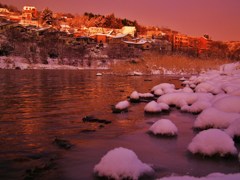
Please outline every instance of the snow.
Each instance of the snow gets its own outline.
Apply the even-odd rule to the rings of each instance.
[[[205,177],[201,177],[185,176],[173,176],[161,178],[158,180],[239,180],[240,178],[240,173],[232,174],[228,174],[216,173],[212,173],[210,174]]]
[[[116,109],[122,110],[127,109],[130,105],[130,103],[126,100],[118,102],[115,106]]]
[[[194,123],[194,128],[198,128],[203,129],[210,127],[217,128],[226,128],[236,119],[240,118],[240,114],[238,113],[232,113],[224,112],[213,107],[206,109],[202,112],[199,115]]]
[[[167,104],[163,103],[158,103],[154,101],[149,102],[146,106],[145,105],[144,111],[150,113],[158,113],[163,111],[164,110],[169,110],[169,106]]]
[[[102,76],[104,74],[100,73],[96,73],[96,76]]]
[[[138,93],[139,97],[142,98],[153,98],[155,96],[151,93]]]
[[[240,116],[239,118],[234,120],[228,127],[228,128],[224,131],[232,137],[232,138],[236,137],[240,137]]]
[[[174,84],[166,83],[162,83],[160,84],[155,86],[151,89],[151,93],[152,92],[156,95],[161,95],[172,92],[175,90],[175,86]],[[162,93],[159,93],[160,92]]]
[[[234,70],[236,70],[239,65],[240,65],[238,61],[237,63],[233,63],[221,65],[220,68],[220,72],[227,74],[231,74]]]
[[[236,155],[237,154],[237,150],[235,146],[234,147],[234,142],[230,136],[228,134],[221,130],[217,129],[208,129],[210,130],[205,130],[196,135],[191,142],[188,147],[188,150],[194,154],[199,153],[205,155],[211,156],[217,154],[218,154],[223,157],[224,156],[228,154]]]
[[[139,93],[137,91],[133,91],[130,96],[130,99],[137,100],[139,99]]]
[[[164,135],[173,136],[177,135],[178,130],[176,126],[171,121],[167,119],[161,119],[159,120],[152,125],[149,129],[149,131],[153,133],[155,135]]]
[[[165,103],[169,105],[174,105],[181,108],[182,111],[195,112],[193,113],[200,112],[207,108],[211,105],[210,102],[210,101],[213,97],[213,95],[209,93],[192,93],[180,92],[177,92],[173,93],[165,94],[158,98],[157,102],[160,103]]]
[[[136,180],[140,177],[145,174],[151,174],[154,172],[152,168],[148,165],[142,162],[138,158],[136,154],[131,150],[124,148],[120,147],[109,151],[106,155],[102,157],[100,162],[94,167],[94,171],[98,176],[102,177],[102,176],[115,179],[128,179],[128,178]]]
[[[213,107],[214,107],[222,111],[227,112],[233,112],[240,113],[240,96],[228,96],[223,98],[222,98],[216,101],[213,105]]]

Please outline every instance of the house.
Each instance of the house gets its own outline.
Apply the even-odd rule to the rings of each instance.
[[[189,41],[189,37],[187,35],[181,34],[173,34],[173,48],[174,50],[178,50],[181,49],[181,50],[189,48],[189,43],[190,45]]]
[[[132,36],[129,34],[118,34],[115,36],[111,36],[113,37],[109,40],[109,44],[118,44],[123,42],[121,41],[132,41]]]
[[[123,31],[120,33],[125,34],[129,34],[133,37],[135,37],[136,29],[136,27],[134,26],[123,26],[121,30]]]
[[[10,11],[8,9],[4,8],[0,8],[0,14],[4,16],[8,15],[9,13],[10,15]]]
[[[91,35],[89,36],[94,39],[96,39],[94,40],[98,43],[109,43],[109,40],[112,39],[112,36],[108,34],[98,33],[97,34]]]
[[[76,42],[79,44],[87,45],[88,44],[95,44],[96,43],[95,39],[85,36],[78,36],[80,37],[76,37]]]
[[[5,32],[14,27],[18,26],[18,24],[16,23],[11,22],[8,22],[4,23],[0,23],[0,33],[1,33]]]
[[[37,9],[33,6],[24,6],[22,12],[22,18],[20,22],[21,25],[26,26],[31,25],[35,26],[39,26],[39,23],[37,17]]]
[[[199,38],[198,41],[199,41],[198,46],[199,53],[200,53],[209,49],[210,47],[211,40],[208,38],[203,36]]]
[[[139,40],[138,42],[130,41],[123,41],[125,44],[126,45],[129,47],[138,48],[144,50],[148,50],[152,48],[152,44],[148,41],[144,39]]]

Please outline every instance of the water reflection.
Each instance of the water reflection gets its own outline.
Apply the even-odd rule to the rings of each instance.
[[[124,77],[109,75],[105,75],[101,77],[97,77],[95,71],[39,70],[26,70],[22,71],[6,70],[1,70],[0,77],[0,170],[0,177],[9,179],[22,177],[26,169],[32,166],[32,164],[38,162],[38,160],[29,159],[29,154],[44,154],[43,157],[57,153],[64,154],[62,161],[59,159],[59,166],[54,177],[55,179],[58,173],[64,179],[75,179],[80,176],[84,179],[91,179],[93,166],[97,163],[103,154],[110,149],[115,147],[122,146],[131,148],[140,156],[142,160],[150,163],[157,164],[163,162],[162,166],[172,172],[185,172],[197,167],[199,160],[187,159],[185,155],[187,146],[194,134],[191,128],[195,116],[187,114],[180,114],[177,111],[168,115],[164,115],[160,118],[172,118],[180,130],[183,136],[173,141],[162,141],[149,137],[145,132],[149,126],[148,122],[152,122],[161,117],[152,116],[145,116],[143,112],[144,103],[137,104],[133,104],[130,109],[129,113],[117,114],[111,114],[111,105],[127,98],[132,91],[147,92],[156,84],[164,82],[176,83],[179,87],[179,82],[175,79],[165,77],[154,76],[144,77]],[[70,140],[75,145],[72,151],[65,152],[52,145],[54,137],[58,137]],[[102,119],[112,120],[112,124],[106,125],[102,127],[95,123],[83,123],[82,118],[87,115],[92,115]],[[228,172],[235,172],[237,168],[234,163],[230,162],[228,168],[220,166]],[[28,157],[27,161],[16,162],[15,158],[24,158]],[[95,130],[95,133],[81,133],[86,130]],[[214,162],[209,169],[213,166],[220,167]],[[206,167],[201,174],[207,173]],[[192,170],[192,174],[197,174],[196,170]],[[148,78],[152,81],[143,81]],[[45,158],[39,158],[40,161]]]

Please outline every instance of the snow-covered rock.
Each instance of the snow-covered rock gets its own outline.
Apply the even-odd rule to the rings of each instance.
[[[139,102],[139,97],[140,99],[139,93],[137,91],[133,91],[130,96],[130,101],[133,102]]]
[[[194,93],[176,92],[178,93],[173,93],[165,94],[158,98],[157,102],[160,103],[165,103],[169,105],[174,105],[181,108],[181,110],[185,111],[194,112],[200,112],[206,108],[207,108],[210,106],[209,102],[213,97],[213,95],[209,93]]]
[[[235,146],[234,147],[234,142],[230,136],[228,134],[221,130],[217,129],[208,129],[210,130],[205,130],[196,135],[191,142],[188,147],[188,150],[194,154],[198,153],[201,154],[205,155],[210,156],[217,154],[223,157],[224,156],[228,154],[236,155],[237,154],[237,150]]]
[[[232,137],[232,138],[235,137],[240,137],[240,118],[239,118],[235,120],[228,126],[228,128],[224,131]]]
[[[209,175],[205,177],[201,177],[185,176],[174,176],[166,177],[158,179],[159,180],[239,180],[240,178],[240,173],[232,174],[228,174],[216,173],[213,173],[209,174]]]
[[[216,101],[213,105],[213,107],[214,107],[222,111],[227,112],[231,112],[240,113],[240,96],[228,96],[223,98],[222,98]]]
[[[159,120],[152,125],[149,129],[149,131],[155,135],[161,135],[172,136],[176,136],[178,132],[178,130],[175,124],[170,121],[171,120],[165,119],[161,119]]]
[[[211,107],[212,108],[208,108],[201,112],[196,119],[193,126],[194,128],[205,129],[210,127],[217,128],[227,128],[235,119],[240,118],[240,114],[238,113],[230,113],[221,111],[215,108]]]
[[[144,108],[144,111],[148,113],[158,113],[160,112],[169,110],[169,106],[167,104],[163,103],[158,103],[154,101],[149,102]]]
[[[129,101],[125,100],[123,101],[121,101],[116,104],[113,108],[113,112],[115,113],[119,113],[123,111],[127,111],[129,106],[130,106],[130,105]]]
[[[94,167],[94,173],[101,177],[106,177],[116,179],[128,179],[128,178],[136,180],[140,177],[145,174],[152,174],[154,171],[150,166],[144,163],[140,160],[138,158],[136,154],[131,150],[124,148],[120,147],[109,151],[106,155],[102,157],[100,162]]]
[[[166,83],[162,83],[160,84],[155,86],[151,89],[151,93],[152,91],[155,95],[159,96],[167,93],[174,92],[175,88],[175,85],[174,84]]]

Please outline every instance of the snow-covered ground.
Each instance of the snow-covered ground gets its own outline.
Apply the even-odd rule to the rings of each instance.
[[[89,63],[87,59],[83,60],[83,65],[78,65],[74,66],[68,65],[62,65],[58,59],[54,59],[48,58],[47,60],[48,64],[42,64],[38,63],[34,64],[35,63],[29,63],[29,62],[26,58],[13,56],[5,57],[7,56],[4,56],[0,57],[0,69],[22,69],[20,70],[29,69],[68,69],[72,70],[83,69],[109,69],[109,63],[105,62],[104,63],[100,60],[95,60],[90,62],[90,67],[88,63]],[[69,61],[66,59],[61,60],[67,62]]]
[[[209,174],[209,175],[205,177],[201,177],[199,178],[200,177],[184,176],[177,176],[165,177],[158,180],[239,180],[240,178],[240,173],[232,174],[228,174],[216,173],[213,173]]]
[[[160,96],[156,101],[152,101],[147,104],[144,109],[145,112],[160,112],[167,109],[173,105],[179,107],[181,111],[193,113],[199,113],[196,119],[193,123],[193,127],[204,131],[200,131],[192,140],[186,148],[186,152],[188,151],[194,155],[199,154],[210,157],[216,155],[223,157],[230,155],[237,159],[239,158],[236,154],[240,154],[237,149],[233,138],[240,135],[240,63],[234,63],[223,65],[217,70],[210,70],[197,76],[193,76],[188,79],[182,77],[180,80],[183,81],[184,88],[176,89],[174,84],[164,83],[154,86],[150,92],[156,96]],[[159,120],[150,127],[150,131],[156,134],[161,134],[168,133],[176,135],[178,131],[177,127],[169,120]],[[195,179],[207,180],[224,179],[229,179],[231,180],[240,179],[240,173],[227,175],[219,173],[214,173],[204,177],[199,178],[190,176],[170,177],[161,178],[165,180],[186,179],[190,180]],[[139,94],[135,90],[130,96],[131,99],[139,99]],[[126,167],[133,168],[135,167],[129,164],[127,164]],[[118,170],[114,170],[117,172],[110,172],[113,174],[118,172]],[[181,135],[181,131],[177,135]]]

